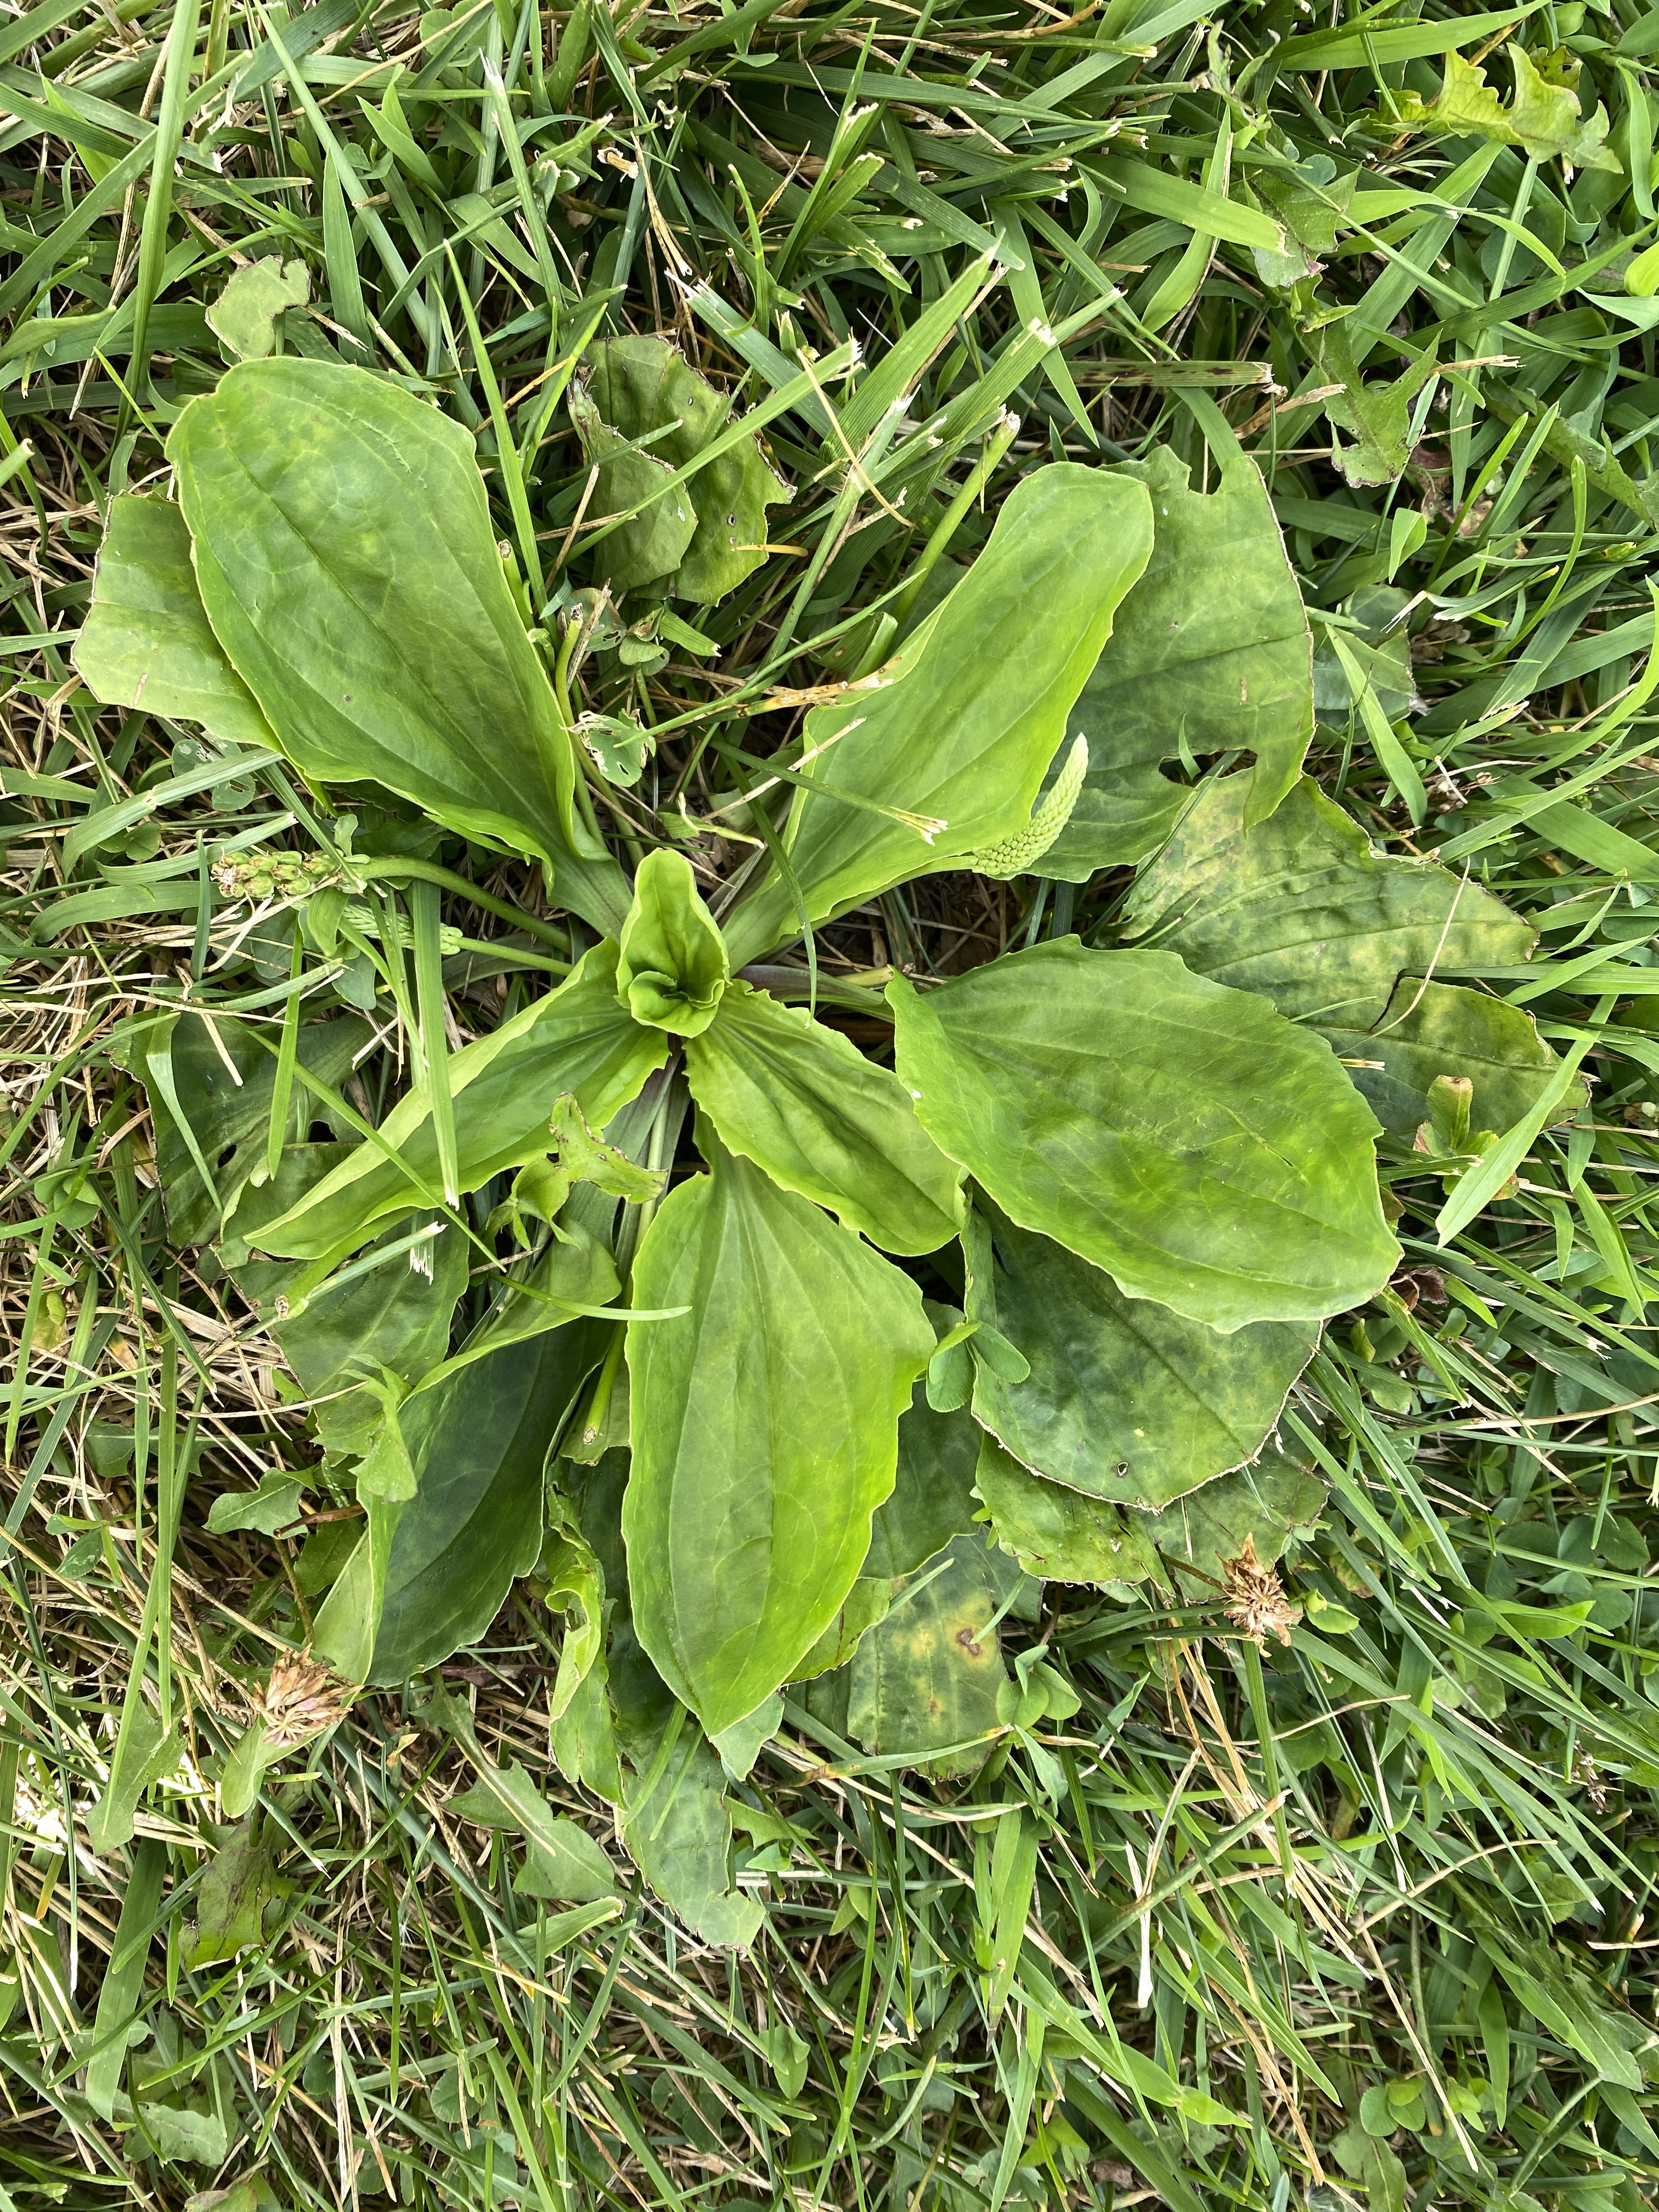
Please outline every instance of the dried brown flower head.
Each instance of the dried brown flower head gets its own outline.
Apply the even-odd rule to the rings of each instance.
[[[1407,1312],[1414,1311],[1420,1302],[1443,1307],[1448,1302],[1444,1277],[1442,1271],[1428,1265],[1407,1265],[1401,1267],[1391,1279],[1390,1286],[1400,1298]]]
[[[293,1749],[325,1732],[342,1717],[351,1702],[351,1689],[307,1651],[280,1656],[273,1665],[267,1685],[251,1697],[253,1718],[263,1723],[266,1743],[276,1749]]]
[[[1248,1640],[1263,1649],[1269,1635],[1275,1635],[1283,1646],[1291,1644],[1290,1626],[1301,1617],[1301,1608],[1290,1602],[1274,1565],[1258,1561],[1253,1534],[1247,1534],[1239,1556],[1223,1562],[1223,1589],[1227,1601],[1227,1616]]]

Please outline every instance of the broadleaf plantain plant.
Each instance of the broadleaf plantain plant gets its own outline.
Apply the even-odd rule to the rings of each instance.
[[[236,1034],[237,1089],[219,1075],[229,1023],[168,1012],[135,1028],[128,1052],[149,1086],[175,1235],[208,1237],[273,1330],[364,1513],[307,1541],[318,1650],[351,1680],[398,1681],[481,1633],[514,1577],[538,1566],[570,1624],[553,1704],[561,1764],[617,1801],[647,1873],[712,1937],[744,1941],[751,1911],[724,1889],[718,1765],[706,1747],[672,1753],[689,1711],[737,1771],[776,1722],[781,1686],[813,1676],[814,1709],[881,1748],[950,1759],[1028,1706],[996,1661],[993,1617],[1021,1602],[1021,1571],[1123,1585],[1179,1567],[1205,1577],[1246,1534],[1266,1561],[1323,1494],[1305,1468],[1264,1451],[1325,1322],[1378,1293],[1398,1260],[1378,1186],[1375,1138],[1425,1121],[1437,1078],[1473,1078],[1474,1125],[1506,1125],[1540,1096],[1553,1063],[1524,1015],[1439,975],[1524,958],[1532,933],[1492,896],[1429,864],[1389,860],[1299,773],[1314,720],[1310,632],[1260,476],[1238,459],[1202,495],[1167,453],[1139,467],[1036,466],[1006,500],[984,550],[881,667],[813,709],[793,763],[749,793],[752,860],[724,884],[666,845],[622,868],[601,831],[565,688],[569,666],[503,562],[469,437],[419,398],[365,370],[281,357],[241,364],[183,410],[168,441],[178,497],[115,500],[77,665],[100,699],[194,720],[241,758],[282,757],[318,793],[378,786],[473,843],[540,862],[554,898],[595,933],[562,981],[479,1042],[428,1055],[377,1127],[343,1096],[364,1024],[289,1018],[280,1048]],[[598,353],[574,418],[615,500],[641,503],[600,574],[699,605],[742,579],[780,484],[728,428],[697,472],[726,410],[660,340]],[[790,999],[815,1001],[811,933],[915,878],[950,870],[1080,879],[1122,861],[1141,864],[1121,920],[1098,943],[1051,937],[952,976],[837,986],[892,1042],[890,1067]],[[330,883],[301,886],[313,942],[372,960],[406,1024],[413,1004],[397,917],[345,841]],[[417,884],[409,937],[424,1034],[439,956],[435,896]],[[464,1343],[448,1340],[469,1244],[499,1295]],[[665,392],[690,429],[647,465]],[[1221,759],[1194,787],[1162,771],[1194,750]],[[679,1794],[643,1814],[671,1764]]]

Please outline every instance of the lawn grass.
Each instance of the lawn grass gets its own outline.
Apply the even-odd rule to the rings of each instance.
[[[953,0],[461,7],[43,3],[0,20],[0,612],[3,1489],[0,1491],[0,2206],[853,2206],[1491,2207],[1638,2208],[1659,2179],[1651,1890],[1659,1870],[1659,1613],[1646,1603],[1659,1458],[1651,1179],[1659,1165],[1659,770],[1647,693],[1658,497],[1650,49],[1659,21],[1631,0],[1491,15],[1434,1],[1389,9]],[[206,311],[257,260],[298,270],[276,343],[390,370],[471,428],[531,617],[590,573],[604,525],[563,399],[584,344],[604,330],[665,331],[765,424],[781,499],[755,575],[705,619],[720,657],[651,642],[586,698],[656,732],[641,781],[612,796],[617,837],[632,847],[725,820],[820,687],[878,659],[922,554],[969,558],[1018,472],[1046,457],[1113,463],[1170,445],[1201,482],[1241,447],[1265,471],[1321,644],[1314,774],[1389,850],[1468,870],[1543,933],[1530,964],[1486,976],[1595,1079],[1587,1109],[1522,1148],[1512,1180],[1442,1245],[1449,1186],[1408,1138],[1382,1147],[1413,1278],[1328,1334],[1285,1414],[1330,1495],[1284,1567],[1298,1623],[1258,1651],[1223,1605],[1050,1583],[1038,1618],[1003,1623],[1004,1652],[1051,1662],[1079,1701],[1065,1722],[1008,1725],[976,1773],[945,1783],[861,1753],[797,1703],[732,1800],[738,1883],[765,1911],[747,1953],[694,1942],[552,1761],[549,1701],[561,1630],[533,1582],[441,1676],[369,1697],[270,1773],[249,1820],[225,1822],[217,1789],[275,1658],[305,1644],[316,1598],[296,1540],[212,1508],[319,1459],[298,1391],[212,1250],[168,1235],[131,1018],[188,1001],[279,1024],[291,972],[327,964],[293,916],[337,823],[272,765],[221,776],[191,731],[94,706],[70,662],[111,495],[166,483],[166,428],[225,365]],[[523,866],[366,806],[360,842],[439,869],[450,1047],[511,1016],[573,951],[568,923]],[[1081,887],[939,878],[823,939],[824,979],[892,961],[928,970],[1113,916],[1121,871]],[[480,1770],[516,1762],[612,1851],[619,1895],[558,1911],[513,1891],[517,1843],[455,1808]],[[1455,46],[1510,97],[1507,45],[1565,83],[1527,145],[1411,127]],[[388,1096],[405,1042],[385,1004],[359,1106]]]

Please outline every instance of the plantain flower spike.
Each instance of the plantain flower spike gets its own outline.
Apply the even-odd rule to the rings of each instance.
[[[1089,761],[1087,738],[1080,734],[1074,741],[1060,775],[1048,795],[1036,809],[1025,826],[1012,836],[964,856],[963,866],[995,880],[1009,880],[1026,872],[1048,851],[1069,820],[1081,791]]]

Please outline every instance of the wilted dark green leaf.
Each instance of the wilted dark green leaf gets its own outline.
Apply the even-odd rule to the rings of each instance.
[[[787,495],[751,434],[700,469],[692,479],[601,543],[596,550],[598,570],[620,591],[657,580],[660,590],[678,598],[712,605],[734,589],[765,560],[766,509]],[[622,513],[656,487],[637,465],[646,460],[659,478],[692,462],[725,428],[731,405],[665,340],[651,337],[627,336],[603,340],[590,349],[591,377],[585,396],[573,398],[572,410],[590,461],[601,460],[608,445],[599,431],[605,427],[623,442],[639,440],[659,429],[646,454],[606,465],[597,488],[595,514]],[[648,532],[648,543],[637,545],[630,532]]]
[[[1271,819],[1245,830],[1246,779],[1230,776],[1204,791],[1162,854],[1136,879],[1126,921],[1138,940],[1179,954],[1188,968],[1233,988],[1262,993],[1285,1014],[1322,1029],[1369,1030],[1382,1019],[1399,975],[1516,963],[1529,957],[1536,933],[1496,897],[1431,863],[1390,858],[1374,850],[1364,829],[1305,779]]]
[[[310,1295],[301,1313],[286,1321],[273,1321],[276,1298],[290,1290],[301,1269],[291,1264],[249,1259],[230,1268],[239,1287],[264,1318],[307,1398],[315,1400],[318,1432],[331,1452],[364,1451],[381,1417],[380,1401],[362,1384],[364,1372],[387,1370],[411,1386],[446,1355],[454,1309],[466,1285],[469,1256],[465,1240],[450,1224],[435,1236],[337,1289],[325,1283]],[[258,1185],[246,1185],[230,1220],[227,1247],[246,1250],[247,1237],[295,1204],[337,1164],[346,1147],[307,1145],[287,1147],[276,1176]],[[421,1223],[418,1218],[387,1233],[396,1241]]]
[[[201,1179],[198,1160],[206,1163],[222,1205],[230,1207],[250,1175],[265,1157],[277,1061],[248,1025],[229,1016],[215,1016],[211,1032],[200,1015],[160,1015],[141,1024],[125,1049],[126,1064],[149,1090],[155,1137],[156,1166],[167,1199],[169,1228],[179,1243],[205,1242],[217,1229],[221,1217]],[[342,1085],[370,1036],[368,1025],[352,1015],[301,1024],[296,1039],[298,1062],[332,1089]],[[311,1119],[314,1109],[307,1092],[295,1083],[291,1126],[297,1130]],[[187,1142],[178,1115],[187,1122],[193,1146]]]
[[[260,1832],[260,1816],[255,1811],[228,1833],[216,1847],[197,1893],[197,1927],[186,1959],[191,1967],[200,1967],[234,1957],[240,1951],[261,1942],[264,1908],[273,1897],[271,1855]]]

